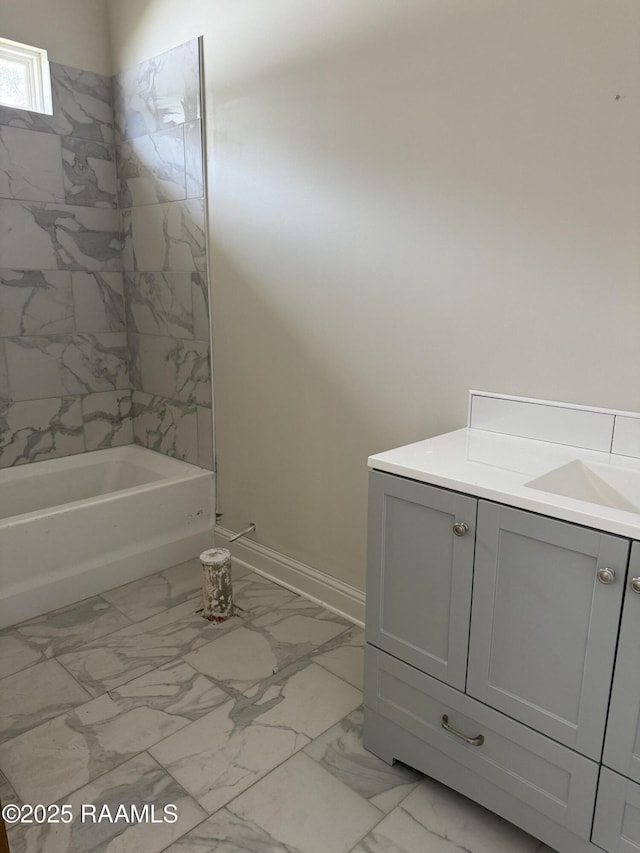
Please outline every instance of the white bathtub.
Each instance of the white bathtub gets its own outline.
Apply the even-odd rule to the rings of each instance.
[[[136,446],[125,446],[0,470],[0,627],[5,627],[192,558],[213,544],[213,474],[209,471]]]

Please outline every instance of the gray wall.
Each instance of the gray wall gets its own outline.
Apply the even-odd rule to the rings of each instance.
[[[207,269],[206,261],[199,52],[197,39],[135,66],[114,77],[115,86],[118,174],[123,242],[123,259],[131,367],[135,442],[211,469],[213,440]]]
[[[111,78],[51,62],[54,114],[48,116],[0,107],[0,467],[132,442],[129,383],[116,185]]]
[[[209,219],[212,275],[219,508],[231,530],[256,521],[258,541],[357,586],[364,586],[367,454],[464,425],[469,387],[635,410],[640,409],[640,286],[640,195],[638,43],[640,4],[634,0],[165,0],[109,0],[114,71],[204,33],[205,94],[211,179]]]

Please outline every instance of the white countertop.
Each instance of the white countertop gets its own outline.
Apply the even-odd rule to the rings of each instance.
[[[465,428],[430,439],[370,456],[367,462],[370,468],[457,491],[627,537],[640,539],[640,513],[627,511],[532,488],[526,485],[533,479],[574,460],[616,467],[640,474],[640,460],[630,457],[470,428]]]

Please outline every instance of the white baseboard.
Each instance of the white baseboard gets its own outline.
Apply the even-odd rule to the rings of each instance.
[[[217,525],[215,531],[216,545],[226,547],[231,551],[233,562],[267,577],[277,583],[315,602],[361,626],[364,626],[365,606],[365,593],[314,568],[289,557],[268,547],[245,538],[233,543],[228,543],[232,532]]]

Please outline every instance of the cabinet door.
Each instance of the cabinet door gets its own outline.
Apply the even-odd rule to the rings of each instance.
[[[476,500],[459,494],[379,472],[370,474],[367,588],[367,641],[458,689],[464,690],[466,671],[473,564]],[[454,535],[454,525],[459,522],[468,526],[465,536]]]
[[[603,762],[609,767],[640,783],[640,668],[638,664],[638,656],[640,649],[640,594],[635,593],[632,585],[640,576],[640,543],[636,542],[632,546],[629,575],[629,582],[626,590],[619,644],[606,735]]]
[[[592,836],[592,842],[610,853],[638,853],[640,849],[640,786],[603,767],[600,774]]]
[[[479,504],[467,690],[472,696],[597,761],[601,755],[629,545],[628,540],[483,501]],[[606,566],[615,570],[615,580],[607,584],[600,582],[598,572]]]

